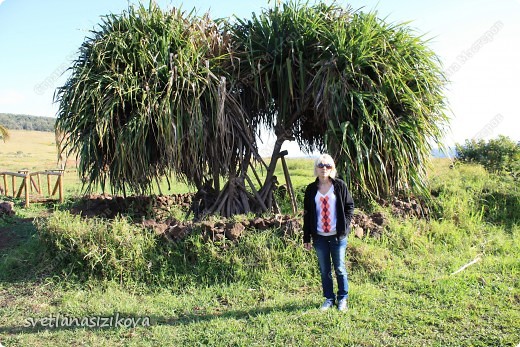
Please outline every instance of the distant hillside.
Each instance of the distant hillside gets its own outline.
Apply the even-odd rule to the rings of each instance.
[[[54,128],[56,119],[49,117],[41,117],[26,115],[12,114],[4,113],[0,113],[0,124],[10,130],[30,130],[50,132],[54,132]]]
[[[448,152],[443,152],[441,149],[437,148],[432,149],[431,153],[432,157],[437,158],[453,158],[456,156],[456,152],[455,148],[449,147],[445,150]]]

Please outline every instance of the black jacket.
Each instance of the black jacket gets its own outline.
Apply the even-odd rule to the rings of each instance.
[[[336,196],[336,215],[337,219],[336,224],[337,238],[340,239],[347,237],[350,231],[350,225],[354,210],[354,202],[350,194],[344,181],[331,178],[334,188],[334,193]],[[316,181],[308,185],[305,192],[304,201],[304,223],[303,227],[304,231],[303,243],[309,243],[317,234],[317,221],[315,197],[317,193],[319,180],[317,177]]]

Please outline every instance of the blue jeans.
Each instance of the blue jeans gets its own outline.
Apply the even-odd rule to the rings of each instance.
[[[323,236],[317,235],[314,239],[314,247],[316,251],[320,268],[323,296],[328,299],[336,299],[334,294],[332,274],[331,261],[334,266],[334,270],[337,278],[338,286],[337,299],[339,301],[348,297],[348,278],[345,263],[345,256],[347,245],[347,238],[338,241],[336,236]]]

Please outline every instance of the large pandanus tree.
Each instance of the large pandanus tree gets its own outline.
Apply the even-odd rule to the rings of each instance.
[[[57,130],[67,134],[60,145],[64,151],[77,153],[80,157],[79,174],[89,179],[88,189],[109,184],[113,192],[125,192],[126,187],[137,193],[150,193],[153,181],[171,175],[197,187],[200,194],[204,213],[219,213],[225,216],[252,211],[266,211],[273,205],[274,171],[284,141],[295,139],[304,151],[328,151],[336,158],[341,174],[360,197],[384,197],[404,188],[422,188],[425,164],[431,144],[439,140],[445,120],[442,90],[444,80],[435,54],[404,25],[388,25],[372,14],[363,14],[333,5],[318,4],[313,6],[289,3],[266,10],[248,20],[212,22],[208,16],[199,17],[176,10],[164,12],[152,3],[149,8],[132,8],[120,15],[106,16],[99,28],[83,43],[69,79],[57,92],[59,107]],[[249,172],[252,160],[261,161],[254,142],[261,125],[274,130],[277,138],[264,182],[252,183]],[[221,188],[218,181],[223,177],[226,184]]]
[[[154,181],[172,175],[201,189],[205,186],[218,190],[220,176],[236,176],[242,169],[242,162],[256,150],[251,122],[234,93],[233,62],[229,35],[207,16],[199,17],[174,9],[165,13],[152,3],[149,8],[133,7],[123,14],[105,16],[100,27],[81,45],[80,54],[74,63],[70,79],[57,92],[59,111],[56,125],[58,130],[68,134],[61,145],[62,150],[77,153],[80,159],[79,174],[88,179],[87,191],[99,185],[105,190],[108,184],[112,191],[126,193],[126,189],[139,193],[149,192]]]
[[[339,171],[359,197],[385,197],[404,189],[422,189],[424,185],[424,165],[430,154],[431,144],[440,141],[447,118],[444,112],[443,86],[445,81],[436,55],[406,25],[390,25],[378,19],[375,14],[367,14],[343,9],[333,5],[302,6],[296,3],[290,3],[265,11],[249,20],[238,21],[231,29],[235,37],[236,50],[241,57],[241,73],[245,74],[252,93],[245,95],[257,109],[256,116],[270,128],[274,129],[277,139],[264,187],[268,187],[282,142],[295,138],[303,150],[309,151],[317,150],[330,152],[338,163]]]

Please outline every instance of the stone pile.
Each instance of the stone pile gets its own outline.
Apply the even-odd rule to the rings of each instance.
[[[292,217],[288,215],[277,215],[267,218],[261,218],[261,217],[239,221],[222,219],[217,221],[211,221],[193,222],[189,221],[183,222],[175,220],[168,220],[163,223],[151,219],[143,221],[142,225],[146,227],[154,230],[157,235],[163,236],[170,241],[176,241],[185,237],[196,229],[201,230],[205,239],[213,241],[221,241],[225,239],[236,241],[241,237],[246,229],[263,230],[270,228],[275,228],[285,235],[292,235],[299,232],[302,232],[301,217]]]
[[[202,230],[204,237],[210,240],[217,241],[225,239],[237,241],[246,229],[265,230],[271,228],[275,228],[285,234],[302,233],[302,220],[301,215],[294,217],[287,215],[276,215],[265,218],[258,217],[239,221],[224,219],[213,221],[196,222],[188,221],[182,222],[171,218],[171,207],[179,207],[186,211],[189,210],[195,194],[187,193],[163,196],[132,196],[125,198],[120,196],[98,195],[85,196],[72,210],[72,212],[88,217],[114,218],[118,214],[130,215],[136,222],[146,219],[142,224],[171,241],[175,241],[183,238],[195,229]],[[360,211],[355,214],[352,221],[352,233],[360,239],[366,236],[378,238],[383,234],[388,223],[388,218],[381,212],[369,214]],[[425,204],[414,198],[399,198],[395,197],[390,201],[379,201],[382,206],[389,207],[393,215],[403,218],[415,217],[420,218],[428,218],[429,211]],[[12,207],[7,207],[7,211],[12,211]]]
[[[391,206],[390,207],[393,215],[398,217],[405,218],[411,217],[422,218],[428,218],[430,214],[429,208],[427,207],[426,203],[416,198],[412,197],[393,197],[390,202],[386,201],[380,201],[380,204],[385,207]]]
[[[178,206],[187,209],[190,205],[192,200],[193,194],[188,193],[184,194],[180,194],[160,196],[131,196],[127,197],[95,194],[83,197],[78,204],[71,209],[72,213],[79,214],[89,217],[113,218],[119,214],[131,215],[133,219],[152,218],[162,220],[168,218],[170,211],[173,206]]]
[[[365,236],[371,236],[369,237],[379,238],[384,232],[386,225],[388,225],[388,220],[386,216],[382,213],[378,212],[368,215],[362,212],[359,212],[354,215],[352,222],[352,231],[356,237],[361,238]]]

